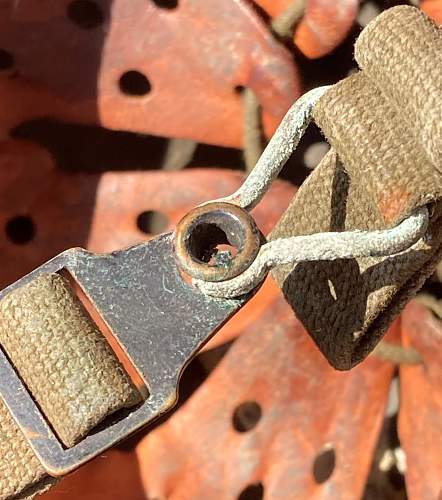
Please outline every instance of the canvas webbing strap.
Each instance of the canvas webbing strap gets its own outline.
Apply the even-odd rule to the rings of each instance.
[[[314,117],[333,148],[303,185],[273,232],[271,238],[330,231],[358,229],[380,229],[395,225],[420,206],[428,204],[432,213],[427,238],[407,251],[392,257],[355,259],[326,262],[301,263],[291,268],[280,268],[273,272],[288,301],[330,363],[338,369],[348,369],[363,360],[379,341],[391,321],[434,269],[442,254],[442,32],[419,9],[401,6],[384,12],[363,30],[356,44],[355,57],[362,71],[340,82],[324,95],[315,108]]]
[[[104,338],[64,278],[57,274],[47,274],[12,292],[0,302],[0,343],[45,416],[64,445],[70,447],[77,443],[93,428],[108,415],[122,408],[132,406],[140,400],[140,396]],[[54,482],[46,473],[0,399],[0,498],[28,498],[44,490]]]

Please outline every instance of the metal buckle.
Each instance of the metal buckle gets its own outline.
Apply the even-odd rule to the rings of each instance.
[[[176,401],[179,378],[186,365],[206,341],[250,298],[251,294],[237,299],[218,299],[205,295],[183,280],[175,260],[172,232],[145,243],[106,255],[96,255],[79,248],[65,251],[1,292],[0,300],[8,293],[45,273],[52,273],[65,269],[70,272],[103,319],[143,379],[149,391],[149,396],[142,405],[120,420],[103,429],[92,433],[74,447],[66,449],[61,444],[4,353],[0,349],[0,394],[17,424],[45,469],[50,475],[57,476],[64,475],[91,459],[150,422],[172,407]]]

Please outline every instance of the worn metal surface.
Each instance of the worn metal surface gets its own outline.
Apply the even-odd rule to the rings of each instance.
[[[423,358],[423,365],[411,366],[401,365],[400,370],[400,393],[399,436],[408,461],[405,475],[408,498],[414,500],[442,498],[442,364],[442,324],[440,320],[435,318],[430,311],[423,306],[415,302],[411,302],[402,313],[402,333],[404,345],[411,346],[417,350]]]
[[[249,268],[259,251],[262,237],[252,217],[243,209],[233,204],[218,202],[212,202],[196,208],[188,213],[178,224],[174,232],[174,246],[177,261],[185,273],[192,277],[211,282],[228,280],[237,276]],[[230,246],[232,250],[218,251],[218,245],[225,245]],[[234,248],[237,252],[236,256],[232,253]]]
[[[32,0],[0,2],[0,68],[5,75],[0,82],[0,96],[4,104],[0,126],[0,133],[4,135],[25,121],[45,117],[80,123],[97,123],[107,128],[194,139],[201,142],[240,147],[242,143],[242,100],[236,89],[240,86],[251,88],[262,105],[265,131],[270,135],[290,105],[300,92],[296,70],[289,52],[277,42],[250,7],[243,0],[180,0],[174,8],[161,7],[164,2],[149,0],[61,0],[46,0],[37,3]]]
[[[171,233],[167,233],[148,242],[106,255],[91,253],[81,249],[68,250],[0,292],[0,300],[10,292],[44,274],[65,270],[69,271],[95,308],[146,384],[149,395],[139,408],[131,412],[128,416],[89,436],[73,447],[65,449],[47,423],[5,355],[0,350],[0,395],[42,464],[50,474],[57,476],[66,474],[104,451],[162,414],[175,404],[178,393],[178,384],[183,369],[200,348],[247,300],[247,296],[237,300],[214,299],[204,295],[183,280],[175,261]]]
[[[243,174],[226,170],[208,169],[196,169],[170,173],[158,171],[141,171],[107,172],[103,174],[69,173],[56,168],[50,155],[42,148],[24,141],[0,142],[0,225],[3,229],[3,236],[0,240],[0,252],[7,265],[0,267],[0,286],[3,288],[57,254],[70,247],[83,246],[94,252],[108,252],[144,241],[153,235],[141,230],[138,223],[142,214],[161,214],[165,220],[161,231],[171,230],[186,213],[195,206],[211,199],[221,197],[236,190],[243,181]],[[294,193],[294,188],[283,182],[277,182],[263,202],[252,214],[262,232],[268,233],[281,215]]]
[[[248,326],[206,381],[171,418],[143,438],[134,450],[137,460],[132,469],[137,471],[137,480],[132,483],[128,498],[207,499],[236,499],[246,487],[261,482],[264,490],[263,498],[361,498],[382,420],[389,387],[394,368],[391,364],[371,358],[350,372],[337,372],[328,365],[280,295],[254,324]],[[108,458],[98,460],[67,480],[46,497],[59,500],[64,496],[92,498],[117,498],[111,491],[120,491],[125,478],[111,472],[121,458],[118,452],[113,452]],[[87,493],[81,477],[87,478]]]
[[[305,12],[303,17],[296,27],[294,34],[294,42],[301,51],[309,58],[319,58],[333,51],[346,37],[354,23],[358,10],[359,4],[359,0],[306,0]],[[255,0],[255,2],[268,12],[273,17],[280,15],[293,3],[293,0]]]

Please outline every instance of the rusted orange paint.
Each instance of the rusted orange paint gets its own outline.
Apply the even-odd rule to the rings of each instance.
[[[294,39],[295,43],[303,52],[308,57],[313,59],[321,57],[331,52],[342,43],[349,32],[355,21],[359,5],[359,0],[342,0],[338,2],[327,0],[308,0],[306,8],[305,15],[299,24],[295,32]]]
[[[141,477],[138,459],[136,454],[113,449],[98,457],[87,465],[66,477],[53,489],[39,497],[46,500],[75,500],[79,499],[86,500],[120,500],[124,499],[131,500],[147,500]]]
[[[237,338],[242,332],[255,323],[259,321],[263,312],[269,309],[275,300],[281,293],[279,288],[270,276],[269,276],[257,294],[235,315],[234,319],[222,327],[219,331],[205,346],[203,350],[208,350],[214,348]]]
[[[294,35],[294,42],[301,51],[308,57],[312,59],[321,57],[331,52],[342,43],[353,25],[358,11],[359,4],[359,0],[306,0],[305,12],[303,17],[296,27]],[[293,4],[293,0],[254,0],[273,17],[278,16]]]
[[[173,10],[157,7],[153,1],[139,0],[103,0],[99,3],[104,21],[93,29],[84,29],[69,18],[67,8],[70,2],[35,2],[23,0],[19,2],[4,2],[0,8],[0,49],[8,52],[13,58],[13,67],[1,73],[0,90],[1,101],[5,103],[0,121],[0,135],[7,136],[11,130],[25,121],[46,117],[78,123],[97,124],[112,129],[191,139],[219,145],[241,147],[243,134],[243,102],[235,87],[240,86],[249,87],[256,93],[263,108],[263,120],[266,133],[271,135],[289,107],[301,92],[299,80],[291,55],[268,31],[265,25],[245,2],[209,0],[181,0]],[[136,71],[149,81],[146,87],[133,85],[120,86],[121,78],[127,71]]]
[[[378,206],[380,211],[384,218],[386,224],[390,223],[396,220],[398,216],[404,213],[410,198],[412,194],[406,189],[398,189],[393,191],[383,192],[380,195],[378,201]]]
[[[425,0],[420,3],[420,8],[435,21],[436,24],[441,25],[442,23],[442,0]]]
[[[172,499],[236,498],[248,484],[263,482],[266,498],[358,498],[362,494],[381,423],[393,367],[372,358],[349,373],[338,373],[328,365],[281,297],[262,318],[241,335],[218,367],[183,408],[166,423],[142,440],[137,450],[142,470],[152,472],[144,476],[143,483],[149,496]],[[238,433],[232,425],[232,416],[236,406],[246,401],[256,401],[262,408],[262,417],[252,431]],[[314,478],[314,462],[328,444],[335,450],[337,464],[327,480],[320,484]]]
[[[442,439],[442,323],[431,314],[424,306],[412,301],[405,309],[402,315],[402,328],[403,342],[405,346],[411,346],[419,352],[424,361],[423,365],[407,366],[403,364],[400,368],[400,398],[401,402],[399,418],[399,437],[407,458],[407,469],[405,474],[408,498],[412,500],[420,500],[429,498],[440,499],[442,494]]]

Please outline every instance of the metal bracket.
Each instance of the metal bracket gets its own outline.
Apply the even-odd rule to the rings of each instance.
[[[74,447],[66,449],[61,444],[4,353],[0,349],[0,394],[14,419],[47,472],[54,476],[64,475],[91,459],[150,422],[172,407],[176,401],[180,376],[185,367],[206,341],[250,298],[252,294],[236,299],[218,299],[205,295],[182,279],[174,257],[172,232],[145,243],[106,255],[93,254],[80,248],[71,249],[57,256],[4,290],[0,294],[0,300],[13,290],[26,284],[42,274],[57,272],[65,268],[70,272],[103,319],[143,379],[149,391],[149,396],[142,405],[120,420],[103,429],[89,435]]]

